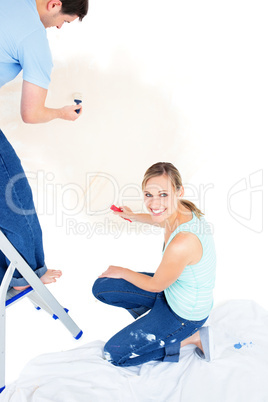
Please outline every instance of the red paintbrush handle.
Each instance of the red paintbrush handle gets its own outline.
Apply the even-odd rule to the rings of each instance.
[[[119,208],[114,205],[113,205],[109,208],[112,210],[116,212],[123,212],[121,208]],[[132,222],[130,219],[124,218],[122,218],[130,222]]]

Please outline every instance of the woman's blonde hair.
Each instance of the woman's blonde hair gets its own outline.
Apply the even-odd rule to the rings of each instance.
[[[181,176],[179,172],[175,166],[171,163],[165,162],[158,162],[147,169],[144,176],[142,183],[142,189],[144,189],[148,180],[154,177],[165,175],[169,177],[176,191],[180,190],[182,186],[182,181]],[[195,213],[195,214],[199,219],[203,214],[199,208],[196,207],[195,204],[190,201],[186,200],[180,200],[181,204],[188,209]]]

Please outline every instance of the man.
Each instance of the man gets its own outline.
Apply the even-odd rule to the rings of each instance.
[[[10,0],[6,2],[0,0],[0,87],[13,79],[23,70],[23,80],[21,102],[21,115],[24,123],[44,123],[58,118],[73,121],[80,117],[82,112],[82,105],[71,105],[56,109],[47,107],[45,103],[52,69],[52,60],[46,33],[46,28],[55,26],[60,29],[64,23],[69,23],[79,18],[80,22],[88,12],[88,0]],[[45,265],[41,230],[34,206],[30,187],[17,155],[0,129],[0,228],[21,254],[44,283],[56,282],[56,278],[61,277],[61,271],[47,270]],[[27,283],[16,270],[9,286],[21,290],[27,287]],[[4,276],[9,263],[0,251],[0,284]],[[79,109],[80,113],[75,112]]]

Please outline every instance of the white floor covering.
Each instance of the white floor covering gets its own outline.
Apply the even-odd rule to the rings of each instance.
[[[193,346],[188,346],[182,349],[180,363],[173,363],[151,362],[143,365],[130,368],[121,368],[115,367],[102,358],[103,341],[95,341],[69,351],[41,355],[30,361],[22,371],[18,379],[7,387],[0,397],[1,402],[107,402],[119,402],[123,401],[140,402],[144,401],[165,402],[268,402],[268,312],[253,301],[245,300],[237,300],[228,302],[214,309],[208,322],[213,328],[215,348],[215,359],[210,364],[200,360],[193,353]]]

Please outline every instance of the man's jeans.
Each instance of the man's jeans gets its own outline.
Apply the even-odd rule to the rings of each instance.
[[[145,291],[122,279],[104,278],[98,278],[95,282],[92,290],[95,297],[99,300],[110,305],[122,307],[128,310],[135,319],[148,311],[150,312],[143,316],[113,336],[106,344],[104,348],[104,353],[107,359],[113,364],[117,366],[132,366],[141,364],[152,360],[169,361],[178,362],[180,351],[180,342],[195,333],[205,322],[207,318],[201,321],[190,321],[182,318],[173,312],[167,303],[164,292],[156,293]],[[151,276],[154,274],[148,273],[144,273]]]
[[[41,228],[36,214],[30,187],[18,157],[1,130],[0,131],[0,228],[5,235],[24,258],[40,278],[47,270],[44,261],[44,257]],[[1,283],[7,269],[9,262],[0,250],[0,283]],[[10,284],[11,287],[18,286],[25,286],[27,283],[16,270]]]

